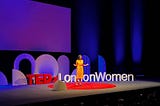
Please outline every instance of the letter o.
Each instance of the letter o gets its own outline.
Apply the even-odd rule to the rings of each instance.
[[[83,79],[83,81],[88,82],[89,78],[90,77],[86,74],[84,74]],[[86,80],[85,78],[86,76]]]
[[[112,80],[112,76],[110,74],[106,74],[106,81],[111,81]],[[109,76],[109,80],[108,78]]]
[[[64,78],[65,83],[66,82],[70,82],[71,80],[71,79],[70,75],[65,75]]]

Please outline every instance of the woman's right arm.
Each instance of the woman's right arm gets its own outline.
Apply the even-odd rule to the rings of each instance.
[[[77,61],[76,59],[76,64],[72,64],[75,66],[77,66]]]

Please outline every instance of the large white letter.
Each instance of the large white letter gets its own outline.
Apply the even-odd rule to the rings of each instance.
[[[112,79],[111,74],[106,74],[106,81],[111,81]],[[109,77],[109,78],[108,79],[108,77]]]
[[[90,74],[90,83],[92,81],[92,77],[94,82],[95,82],[95,75],[94,74]]]
[[[62,80],[61,75],[61,73],[58,73],[58,80]]]
[[[121,81],[121,74],[112,74],[112,81]]]
[[[65,83],[66,82],[70,82],[71,78],[70,79],[70,75],[65,75],[64,78]],[[67,79],[67,77],[68,77],[68,78]]]
[[[128,77],[129,82],[130,80],[133,81],[134,81],[134,75],[133,74],[129,74]],[[131,78],[130,79],[130,77],[131,77]]]
[[[97,81],[100,81],[101,78],[103,82],[105,79],[106,72],[103,73],[103,76],[101,72],[100,71],[98,76],[96,71],[95,74]]]
[[[90,77],[86,74],[84,74],[83,79],[83,81],[88,82],[89,78]],[[86,80],[85,78],[86,76]]]
[[[74,81],[72,82],[76,82],[76,75],[71,75],[71,82]]]
[[[122,74],[122,78],[121,76],[122,80],[123,81],[127,81],[128,79],[127,74]]]

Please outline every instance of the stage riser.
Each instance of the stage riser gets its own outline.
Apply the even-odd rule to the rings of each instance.
[[[119,105],[123,106],[130,105],[160,105],[160,87],[155,87],[153,88],[149,88],[145,89],[135,90],[111,93],[95,95],[87,96],[78,97],[65,99],[49,101],[45,102],[41,102],[28,104],[20,105],[18,106],[37,106],[41,105],[48,106],[114,106],[112,105],[116,106]]]

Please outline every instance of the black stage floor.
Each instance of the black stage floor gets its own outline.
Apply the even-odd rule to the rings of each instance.
[[[116,87],[114,88],[91,90],[74,90],[58,91],[54,91],[50,88],[48,88],[48,84],[40,85],[35,85],[19,86],[15,87],[11,86],[0,86],[0,106],[10,106],[23,105],[27,106],[36,105],[42,105],[42,104],[46,106],[48,104],[46,103],[50,103],[50,105],[53,104],[57,103],[58,106],[59,106],[58,103],[62,103],[60,104],[64,106],[68,106],[69,102],[66,100],[70,100],[70,104],[72,101],[73,103],[77,100],[82,100],[87,101],[86,99],[92,96],[92,97],[96,97],[93,99],[94,98],[90,98],[90,102],[92,102],[92,99],[94,104],[95,104],[95,98],[102,98],[103,99],[108,96],[112,94],[114,95],[116,92],[118,95],[124,94],[126,94],[122,92],[129,92],[129,91],[137,93],[136,92],[136,91],[141,90],[140,92],[142,93],[141,96],[143,96],[143,92],[146,92],[143,90],[153,89],[150,91],[158,90],[156,89],[160,90],[160,82],[147,81],[137,80],[139,81],[125,82],[105,82],[107,83],[116,84]],[[84,106],[84,102],[80,102],[80,106]],[[129,98],[133,98],[133,95],[129,95],[127,94]],[[110,101],[114,102],[114,97]],[[125,101],[123,99],[119,101]],[[76,98],[80,98],[81,99],[76,99]],[[107,105],[102,105],[105,106],[109,106]],[[107,97],[105,100],[107,101]],[[122,93],[120,94],[118,94],[118,93]],[[101,95],[103,96],[98,96]]]

